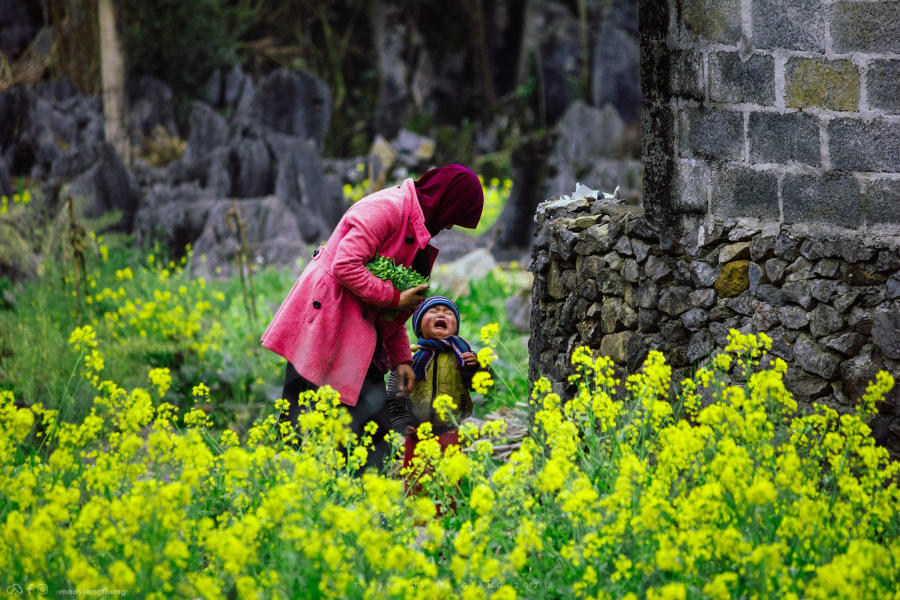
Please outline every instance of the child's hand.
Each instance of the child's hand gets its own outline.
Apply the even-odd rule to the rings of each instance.
[[[475,353],[471,352],[466,352],[461,355],[462,361],[464,365],[469,366],[475,366],[477,363],[477,358]]]
[[[417,429],[415,426],[409,425],[407,425],[404,431],[405,435],[409,436],[414,435]]]

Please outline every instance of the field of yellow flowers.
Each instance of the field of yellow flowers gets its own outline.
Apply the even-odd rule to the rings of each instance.
[[[505,443],[505,422],[461,423],[462,447],[442,454],[425,426],[411,472],[358,473],[372,440],[350,435],[335,393],[327,387],[305,397],[310,406],[294,433],[278,419],[279,402],[271,402],[244,421],[234,418],[234,407],[264,394],[264,382],[281,376],[279,360],[247,358],[246,316],[227,298],[238,293],[186,275],[180,262],[146,258],[88,276],[84,322],[49,313],[39,294],[1,319],[21,369],[32,345],[49,346],[39,363],[67,374],[52,386],[0,377],[0,593],[10,597],[121,596],[148,598],[451,598],[468,599],[563,598],[691,599],[696,598],[900,598],[900,469],[872,439],[867,422],[895,381],[882,371],[851,414],[839,415],[825,406],[803,415],[784,386],[786,363],[767,355],[770,338],[731,332],[729,346],[690,379],[674,383],[663,355],[651,351],[640,372],[618,382],[610,360],[579,347],[572,356],[573,397],[560,398],[543,378],[528,386],[529,433],[509,457],[498,461],[493,447]],[[479,360],[497,365],[502,327],[482,326]],[[55,346],[33,336],[35,326],[45,335],[68,324]],[[219,380],[240,369],[259,372],[224,386]],[[489,396],[501,382],[479,380],[478,389]]]
[[[756,367],[770,340],[733,332],[729,348],[670,398],[670,370],[659,353],[651,353],[641,372],[628,378],[619,397],[610,362],[581,347],[572,358],[578,394],[564,403],[542,379],[533,386],[534,427],[519,449],[501,464],[492,460],[492,439],[503,438],[503,422],[489,421],[480,432],[462,423],[463,449],[443,454],[426,430],[414,468],[424,491],[406,495],[402,475],[354,474],[371,441],[350,436],[335,394],[328,387],[307,398],[314,408],[302,417],[297,436],[271,415],[255,424],[243,440],[233,430],[214,431],[205,412],[196,408],[181,414],[167,399],[170,376],[163,370],[151,371],[147,387],[126,389],[102,377],[103,354],[92,326],[74,329],[69,340],[80,374],[96,393],[90,413],[79,423],[60,422],[54,409],[15,407],[11,392],[0,392],[0,487],[0,570],[8,584],[55,595],[75,590],[152,598],[509,598],[897,598],[900,581],[897,467],[873,441],[865,421],[894,381],[884,372],[871,384],[855,415],[839,416],[826,407],[801,417],[783,385],[784,363],[776,359],[767,370]],[[201,405],[209,388],[200,382],[192,392]],[[487,326],[482,333],[488,348],[496,330]]]

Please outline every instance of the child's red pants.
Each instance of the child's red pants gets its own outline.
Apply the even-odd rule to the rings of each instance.
[[[405,441],[405,449],[403,467],[407,467],[412,461],[416,447],[418,443],[418,437],[416,433],[406,436]],[[437,436],[438,441],[441,448],[442,452],[450,445],[459,445],[459,439],[458,430],[454,429]]]
[[[417,434],[406,436],[405,443],[405,449],[403,467],[409,466],[412,461],[416,447],[419,441]],[[454,430],[438,435],[437,437],[442,453],[451,445],[459,445],[459,441],[458,430]],[[406,487],[408,492],[413,495],[418,495],[421,491],[421,485],[418,481],[419,474],[415,475],[407,475]],[[444,512],[444,508],[438,503],[436,517],[440,517]],[[451,501],[449,508],[453,513],[456,509],[455,502]]]

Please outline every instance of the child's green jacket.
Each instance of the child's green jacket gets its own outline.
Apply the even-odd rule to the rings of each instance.
[[[399,386],[395,372],[391,372],[388,384],[387,402],[393,428],[403,434],[407,425],[417,426],[424,422],[431,422],[434,434],[439,434],[455,429],[461,421],[472,414],[472,403],[470,392],[472,376],[479,370],[478,366],[457,368],[457,357],[451,352],[439,352],[427,367],[426,379],[417,381],[411,394],[407,395],[398,394]],[[434,399],[441,394],[448,394],[457,406],[452,418],[441,419],[434,409]]]

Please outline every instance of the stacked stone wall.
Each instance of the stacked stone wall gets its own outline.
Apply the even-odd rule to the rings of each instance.
[[[637,369],[650,349],[660,349],[679,376],[688,373],[726,345],[730,328],[747,333],[765,332],[774,339],[772,353],[789,363],[787,386],[801,402],[823,401],[840,410],[849,409],[878,370],[885,369],[900,380],[900,237],[856,233],[842,228],[776,223],[761,224],[753,219],[717,218],[674,239],[671,228],[655,226],[641,208],[599,200],[562,198],[540,204],[531,266],[534,276],[530,346],[530,377],[547,376],[563,394],[573,349],[583,344],[614,359],[624,373]],[[873,426],[877,437],[900,456],[900,391],[895,390]]]

